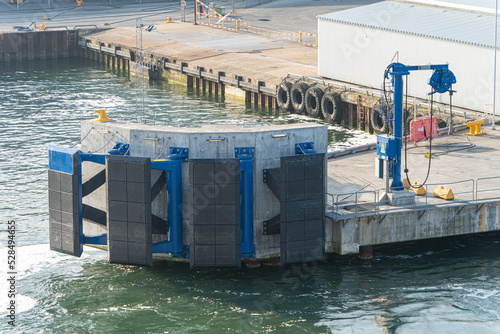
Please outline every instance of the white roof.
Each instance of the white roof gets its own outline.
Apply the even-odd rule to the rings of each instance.
[[[386,1],[318,16],[317,19],[337,22],[414,35],[488,47],[494,47],[495,16],[489,14],[469,12],[445,8],[434,7],[416,4],[391,1]]]
[[[407,2],[417,3],[429,5],[443,7],[447,7],[469,11],[473,11],[494,14],[496,7],[496,0],[442,0],[412,0]]]

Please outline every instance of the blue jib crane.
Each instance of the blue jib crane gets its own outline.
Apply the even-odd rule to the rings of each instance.
[[[427,83],[433,88],[429,94],[450,92],[450,98],[453,93],[452,85],[456,83],[455,75],[448,68],[448,64],[432,65],[408,66],[398,62],[394,62],[389,65],[385,71],[384,80],[392,77],[392,84],[394,88],[394,113],[393,135],[377,135],[377,152],[380,160],[386,160],[391,167],[392,173],[388,172],[387,176],[392,176],[393,181],[390,187],[390,191],[399,191],[403,190],[403,184],[401,178],[401,160],[402,132],[403,94],[403,76],[409,75],[410,71],[429,70],[434,70]]]

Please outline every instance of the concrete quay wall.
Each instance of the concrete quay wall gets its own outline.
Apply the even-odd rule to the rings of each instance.
[[[371,133],[376,131],[373,127],[373,110],[378,104],[381,94],[372,89],[361,88],[357,85],[339,82],[325,81],[316,77],[309,81],[308,76],[300,72],[298,77],[294,75],[278,77],[264,74],[267,69],[274,67],[276,60],[272,58],[256,61],[254,70],[263,72],[259,74],[249,72],[248,68],[237,68],[218,63],[216,67],[208,67],[201,62],[194,60],[184,60],[182,53],[171,56],[168,50],[156,51],[144,50],[142,67],[138,65],[135,47],[114,42],[111,36],[99,34],[82,36],[78,41],[80,56],[103,63],[108,67],[127,71],[133,75],[139,74],[147,77],[151,80],[163,80],[183,84],[203,94],[210,94],[218,98],[224,99],[226,95],[242,100],[249,105],[259,106],[260,108],[279,109],[276,97],[278,86],[283,79],[291,82],[302,81],[309,86],[319,87],[326,91],[336,92],[340,95],[342,102],[340,116],[337,124]],[[410,99],[410,114],[419,116],[429,114],[427,101]],[[455,124],[463,123],[468,119],[482,118],[483,116],[473,112],[455,108],[454,113]],[[449,114],[444,111],[448,106],[435,104],[434,113],[442,120],[446,120]],[[289,72],[301,71],[292,66],[285,69]],[[184,56],[189,57],[189,51]],[[214,65],[214,60],[208,64]]]
[[[52,31],[38,31],[11,33],[2,33],[0,40],[0,61],[8,62],[9,61],[17,61],[39,59],[62,58],[73,57],[77,55],[77,45],[78,31],[74,30],[56,30]]]
[[[500,202],[464,203],[442,207],[429,207],[425,209],[414,208],[416,209],[385,214],[335,221],[327,216],[327,252],[333,252],[339,254],[358,254],[360,247],[383,244],[451,236],[500,230]]]

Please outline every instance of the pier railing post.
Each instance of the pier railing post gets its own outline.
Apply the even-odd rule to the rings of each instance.
[[[194,0],[194,24],[197,25],[197,17],[198,13],[197,11],[198,1],[196,0]]]

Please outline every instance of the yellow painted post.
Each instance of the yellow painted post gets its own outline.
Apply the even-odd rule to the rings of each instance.
[[[240,25],[240,21],[238,21],[240,20],[236,21],[236,30],[239,31]]]
[[[316,41],[315,46],[318,47],[318,35],[316,35],[315,39]]]
[[[302,31],[299,31],[299,43],[303,44],[302,43]]]
[[[498,228],[500,231],[500,202],[498,205]]]
[[[209,24],[211,24],[211,16],[209,16]]]
[[[485,228],[485,207],[483,204],[482,211],[481,224],[480,231],[483,232],[484,232]]]

